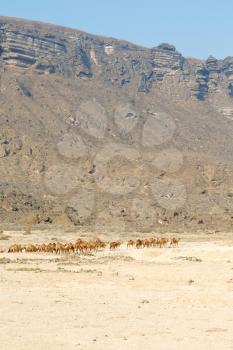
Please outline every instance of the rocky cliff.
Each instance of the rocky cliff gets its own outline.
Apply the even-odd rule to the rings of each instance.
[[[121,228],[127,230],[175,230],[224,227],[230,230],[233,224],[232,177],[233,143],[232,139],[233,101],[233,57],[218,60],[211,56],[206,61],[183,57],[174,46],[164,43],[150,49],[137,46],[125,41],[91,35],[80,31],[47,24],[16,19],[0,17],[0,172],[0,216],[2,222],[23,223],[31,212],[38,214],[38,224],[62,223],[99,230],[106,226],[109,230]]]
[[[71,76],[79,78],[84,77],[102,79],[118,86],[134,84],[136,79],[138,92],[149,92],[167,78],[172,77],[176,82],[184,85],[190,90],[190,94],[201,100],[207,98],[209,94],[214,93],[221,89],[225,90],[231,97],[233,93],[233,56],[219,61],[211,56],[205,61],[194,61],[184,58],[172,45],[162,44],[151,49],[142,48],[129,43],[109,38],[101,38],[78,31],[60,27],[5,18],[0,18],[0,56],[2,65],[18,67],[33,71],[38,74],[60,74],[65,77]]]

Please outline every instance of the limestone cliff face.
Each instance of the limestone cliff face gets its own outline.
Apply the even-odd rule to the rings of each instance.
[[[71,30],[61,27],[10,19],[2,17],[0,21],[0,57],[2,65],[34,70],[39,74],[61,74],[66,77],[71,76],[79,78],[98,78],[120,87],[136,83],[138,92],[149,93],[153,88],[160,87],[168,76],[176,80],[178,90],[180,84],[190,91],[190,96],[202,100],[222,89],[229,95],[233,97],[233,56],[220,61],[211,56],[205,61],[185,59],[172,45],[162,44],[151,49],[142,48],[132,44],[114,39],[94,36],[75,30]]]

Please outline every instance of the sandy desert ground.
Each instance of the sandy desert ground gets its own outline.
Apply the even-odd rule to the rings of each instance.
[[[30,253],[12,253],[0,252],[0,350],[51,350],[71,350],[75,349],[118,350],[122,349],[139,350],[174,350],[178,349],[197,350],[213,349],[218,350],[233,349],[233,235],[227,234],[182,236],[180,247],[171,249],[167,248],[128,249],[124,246],[115,252],[105,250],[89,256],[66,255],[58,256],[52,254]],[[1,233],[0,242],[0,250],[2,251],[13,242],[40,242],[51,239],[53,235],[38,232],[31,235],[21,235],[17,232]],[[67,238],[72,240],[72,234]]]

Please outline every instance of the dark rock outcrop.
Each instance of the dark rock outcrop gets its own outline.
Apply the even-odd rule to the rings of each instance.
[[[176,71],[182,71],[183,67],[184,59],[181,54],[177,52],[175,47],[172,45],[167,44],[163,43],[158,46],[158,47],[151,49],[151,58],[154,75],[155,80],[163,80],[164,76],[169,75],[174,75]]]
[[[224,72],[228,80],[228,89],[229,95],[233,97],[233,57],[228,57],[223,60],[222,65],[223,72]]]

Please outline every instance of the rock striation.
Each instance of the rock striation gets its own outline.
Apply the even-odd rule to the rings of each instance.
[[[221,62],[211,56],[206,61],[185,59],[173,45],[163,43],[156,47],[149,49],[144,48],[122,41],[90,35],[77,30],[66,29],[62,27],[52,26],[36,23],[34,25],[30,22],[0,17],[0,58],[2,66],[14,67],[33,70],[39,74],[60,74],[65,77],[88,78],[99,78],[119,87],[137,83],[137,91],[148,93],[153,89],[161,85],[167,79],[175,79],[182,84],[185,83],[191,95],[199,100],[203,100],[223,87],[232,98],[233,94],[233,57],[228,57]]]

